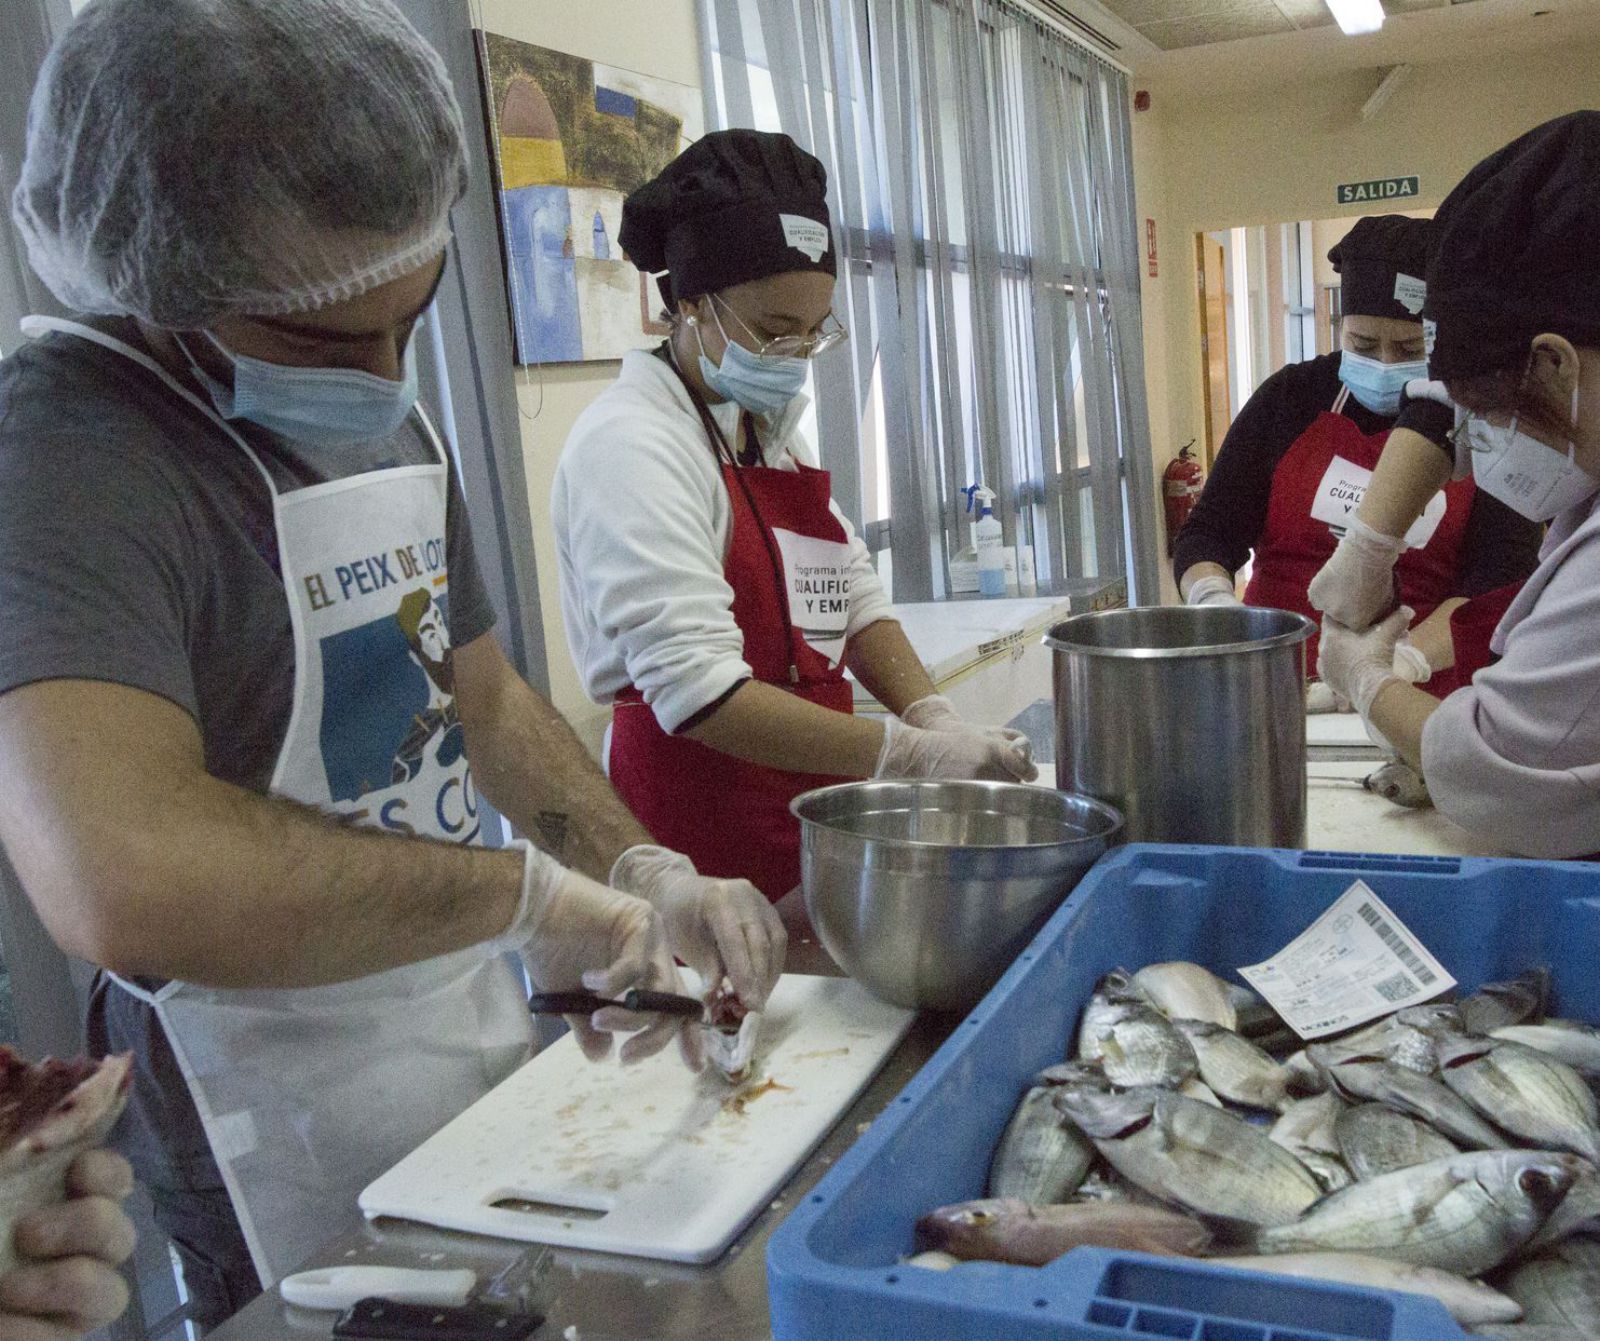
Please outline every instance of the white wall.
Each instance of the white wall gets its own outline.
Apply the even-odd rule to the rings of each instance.
[[[699,34],[693,0],[482,0],[482,21],[487,31],[682,84],[700,87]],[[596,752],[610,713],[589,702],[579,686],[561,622],[556,558],[549,503],[554,469],[564,441],[577,416],[618,373],[617,362],[596,362],[517,370],[525,459],[548,658],[552,701]]]
[[[1203,432],[1203,393],[1193,241],[1196,232],[1233,226],[1347,215],[1337,203],[1336,184],[1405,175],[1421,176],[1421,195],[1410,206],[1432,209],[1477,162],[1533,126],[1572,110],[1600,106],[1600,43],[1590,42],[1537,49],[1482,52],[1470,59],[1419,65],[1378,115],[1364,122],[1358,113],[1382,76],[1382,70],[1344,70],[1329,74],[1310,64],[1298,81],[1276,88],[1157,96],[1152,111],[1134,114],[1136,194],[1141,218],[1155,216],[1161,241],[1161,277],[1145,281],[1145,341],[1153,449],[1158,473],[1183,442]]]

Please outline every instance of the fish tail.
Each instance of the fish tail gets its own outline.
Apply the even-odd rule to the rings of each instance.
[[[1261,1227],[1253,1222],[1233,1217],[1195,1212],[1194,1216],[1212,1236],[1207,1252],[1213,1255],[1255,1255],[1260,1251],[1258,1247]]]

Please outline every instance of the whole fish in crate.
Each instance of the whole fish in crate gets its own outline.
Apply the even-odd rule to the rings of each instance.
[[[1579,1073],[1545,1053],[1512,1041],[1447,1035],[1436,1046],[1442,1081],[1480,1114],[1529,1145],[1572,1151],[1594,1162],[1600,1161],[1600,1131],[1595,1130],[1600,1114],[1593,1095]]]
[[[1199,1221],[1171,1209],[1128,1201],[1097,1201],[1059,1205],[1033,1205],[1015,1200],[986,1199],[942,1207],[921,1218],[917,1227],[920,1242],[964,1260],[988,1260],[1035,1266],[1044,1265],[1076,1247],[1085,1246],[1168,1255],[1193,1255],[1204,1251],[1211,1237]]]
[[[1086,1088],[1062,1090],[1056,1104],[1081,1128],[1116,1171],[1154,1196],[1192,1211],[1266,1224],[1290,1223],[1322,1195],[1322,1189],[1302,1163],[1258,1129],[1230,1113],[1166,1090],[1147,1087],[1120,1093],[1105,1093]]]
[[[1225,1241],[1258,1254],[1338,1251],[1363,1253],[1453,1271],[1468,1277],[1481,1275],[1509,1259],[1537,1232],[1587,1165],[1571,1153],[1502,1150],[1460,1154],[1358,1183],[1325,1197],[1293,1223],[1274,1225],[1213,1225]]]

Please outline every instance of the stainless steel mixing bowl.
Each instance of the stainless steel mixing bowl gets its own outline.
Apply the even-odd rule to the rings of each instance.
[[[1094,862],[1117,840],[1124,821],[1115,808],[1090,798],[1022,784],[971,781],[949,782],[867,781],[825,787],[797,797],[791,807],[801,823],[802,883],[809,917],[824,946],[843,969],[882,999],[911,1009],[967,1010],[977,1002]]]

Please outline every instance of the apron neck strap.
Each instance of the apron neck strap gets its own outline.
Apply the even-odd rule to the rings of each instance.
[[[1341,384],[1340,390],[1331,407],[1331,412],[1337,414],[1343,414],[1350,396],[1349,386]]]
[[[209,419],[238,445],[250,459],[268,487],[269,493],[275,497],[279,491],[273,478],[258,455],[245,438],[214,407],[181,383],[152,355],[85,323],[32,313],[18,324],[22,332],[32,339],[54,331],[69,334],[110,350],[144,368],[192,407]],[[453,458],[419,402],[414,410],[441,465],[449,469]]]
[[[32,313],[21,321],[20,330],[31,338],[50,332],[59,332],[75,336],[119,354],[145,369],[234,440],[252,462],[266,484],[270,495],[277,497],[278,489],[265,465],[243,437],[215,408],[182,384],[150,354],[96,328],[79,322]]]
[[[770,561],[776,585],[780,617],[787,621],[787,641],[790,653],[788,675],[791,684],[798,684],[800,679],[793,620],[790,615],[785,569],[774,538],[761,514],[740,466],[739,460],[704,399],[679,368],[668,341],[664,341],[653,353],[674,372],[695,407],[718,462],[729,467],[742,492],[748,509],[761,537]],[[747,410],[744,415],[747,441],[754,442],[753,422]]]
[[[747,410],[742,411],[740,420],[745,446],[744,452],[739,452],[730,444],[700,392],[691,384],[679,366],[669,342],[664,341],[653,353],[670,367],[690,397],[718,459],[737,466],[750,467],[764,464],[753,415]]]

